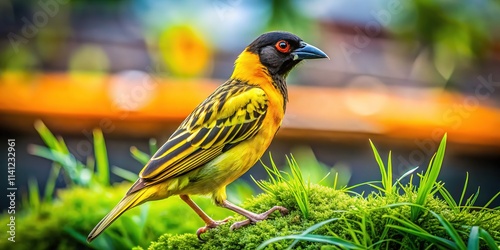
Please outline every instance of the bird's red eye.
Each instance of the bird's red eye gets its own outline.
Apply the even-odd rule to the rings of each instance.
[[[287,53],[290,52],[290,45],[287,41],[283,40],[281,40],[277,42],[275,46],[278,51],[283,53]]]

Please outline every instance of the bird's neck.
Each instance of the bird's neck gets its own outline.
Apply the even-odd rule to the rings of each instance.
[[[271,87],[280,92],[283,98],[283,108],[286,109],[286,104],[288,100],[288,94],[287,90],[286,83],[284,76],[276,75],[271,75],[268,70],[266,66],[261,63],[258,55],[247,50],[245,50],[240,54],[235,62],[235,67],[230,79],[236,79],[251,85],[255,85],[263,87],[267,86]]]

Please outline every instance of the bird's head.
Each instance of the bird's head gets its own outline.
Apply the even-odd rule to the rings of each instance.
[[[290,70],[300,62],[305,59],[309,59],[328,58],[328,57],[324,52],[317,48],[302,41],[302,39],[295,35],[287,32],[271,32],[263,34],[253,41],[238,58],[235,71],[238,70],[238,61],[245,61],[257,57],[260,63],[261,64],[266,67],[270,74],[274,76],[286,77]],[[243,70],[249,70],[248,68],[244,69]]]

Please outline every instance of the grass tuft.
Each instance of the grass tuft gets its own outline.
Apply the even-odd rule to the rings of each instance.
[[[251,177],[258,186],[264,191],[275,196],[279,196],[276,191],[275,186],[281,184],[285,184],[290,192],[293,194],[294,199],[299,207],[303,217],[307,219],[309,215],[309,195],[310,183],[305,181],[302,174],[301,170],[298,165],[292,154],[290,157],[286,156],[287,162],[290,168],[291,174],[286,172],[280,171],[272,158],[271,154],[270,156],[271,168],[262,163],[265,169],[269,176],[269,181],[258,181]]]
[[[387,168],[385,167],[383,162],[375,146],[371,140],[369,140],[375,159],[379,167],[379,168],[381,175],[381,181],[383,189],[378,188],[380,187],[372,186],[380,190],[385,192],[386,195],[389,195],[393,193],[393,188],[392,175],[392,166],[391,155],[391,151],[389,151],[388,161],[387,166]]]
[[[444,158],[445,150],[446,146],[447,134],[445,133],[441,141],[437,151],[430,160],[429,165],[425,173],[421,176],[420,180],[420,184],[418,189],[416,198],[414,202],[419,205],[423,206],[429,197],[429,195],[433,195],[438,189],[435,189],[437,182],[436,182],[439,174],[441,170],[442,163]],[[422,210],[420,206],[413,206],[411,209],[411,220],[416,221],[420,215]]]

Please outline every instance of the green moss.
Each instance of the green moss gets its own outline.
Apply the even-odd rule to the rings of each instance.
[[[210,231],[201,236],[207,241],[202,243],[198,241],[194,233],[182,234],[164,234],[156,241],[151,243],[148,250],[171,249],[256,249],[262,242],[275,237],[300,234],[305,230],[315,224],[331,218],[340,218],[312,232],[319,235],[334,236],[353,241],[367,241],[359,243],[368,246],[378,241],[384,231],[385,227],[389,222],[387,215],[392,215],[404,218],[410,218],[410,207],[406,205],[389,207],[388,205],[409,202],[415,194],[381,196],[373,194],[365,198],[358,196],[351,196],[341,191],[318,185],[311,185],[310,196],[310,214],[308,219],[304,219],[291,194],[284,185],[276,185],[278,195],[262,194],[246,201],[243,206],[251,211],[258,212],[263,212],[275,205],[285,206],[290,210],[289,214],[283,217],[276,212],[267,220],[233,231],[228,230],[231,223],[245,218],[237,215],[228,223]],[[479,226],[489,232],[497,242],[500,241],[500,210],[488,210],[468,212],[464,211],[456,213],[448,207],[446,203],[436,198],[430,198],[426,204],[427,209],[438,213],[451,222],[455,229],[468,231],[464,226]],[[424,249],[429,243],[393,229],[389,229],[387,238],[400,242],[403,244],[393,243],[388,247],[392,249]],[[416,224],[431,234],[445,238],[449,237],[436,218],[428,212],[424,212]],[[298,249],[334,249],[327,245],[309,242],[300,242],[293,248]],[[285,249],[291,244],[292,240],[284,240],[270,245],[265,249]],[[351,233],[357,230],[364,233],[355,234]],[[464,234],[463,237],[466,243],[468,234]]]
[[[269,219],[234,231],[228,230],[231,223],[245,218],[237,215],[228,223],[210,231],[202,236],[207,242],[200,243],[193,232],[204,224],[178,197],[172,197],[167,200],[145,204],[126,213],[90,246],[85,241],[86,235],[105,214],[115,205],[125,192],[130,184],[125,184],[110,188],[82,188],[76,187],[58,192],[58,197],[54,203],[43,203],[38,211],[21,210],[16,216],[16,238],[15,249],[88,249],[92,247],[100,249],[119,249],[137,247],[137,249],[255,249],[263,242],[274,237],[298,234],[317,223],[332,218],[340,218],[315,230],[314,234],[337,237],[352,241],[367,241],[361,244],[370,245],[379,240],[389,222],[386,216],[391,215],[403,218],[410,218],[410,207],[406,205],[387,207],[394,204],[409,202],[415,198],[415,193],[385,196],[372,194],[365,198],[350,195],[345,192],[318,185],[311,185],[309,200],[310,204],[310,213],[308,219],[304,219],[293,197],[284,184],[273,186],[276,195],[262,194],[247,200],[242,206],[254,212],[263,212],[275,205],[285,206],[290,210],[289,214],[283,217],[277,212],[273,213]],[[430,198],[426,204],[427,209],[438,213],[453,224],[454,228],[467,232],[462,235],[466,242],[468,235],[466,226],[479,226],[489,232],[498,243],[500,239],[500,210],[466,211],[456,212],[440,199]],[[414,249],[425,248],[430,243],[391,228],[387,233],[386,238],[401,242],[403,248],[395,242],[390,249]],[[449,237],[436,218],[425,211],[416,223],[430,234],[445,238]],[[214,219],[221,219],[233,214],[226,210],[213,205],[209,199],[202,197],[195,197],[197,203]],[[329,245],[307,242],[301,242],[294,247],[298,249],[336,249]],[[286,249],[292,240],[285,240],[269,245],[267,249]],[[0,240],[0,249],[10,249],[13,245],[3,236]],[[8,224],[8,215],[4,214],[0,218],[0,224]],[[138,233],[133,230],[144,221],[144,226]],[[351,233],[356,230],[364,233]]]
[[[16,243],[9,242],[6,235],[0,238],[0,249],[24,249],[30,250],[37,249],[88,249],[92,248],[103,249],[128,249],[138,245],[146,247],[160,235],[166,232],[173,234],[179,234],[196,231],[203,222],[184,202],[177,197],[172,197],[165,200],[145,204],[126,212],[89,246],[86,242],[86,236],[90,231],[117,203],[130,185],[128,182],[114,187],[105,187],[97,186],[93,188],[74,187],[69,189],[60,190],[57,194],[57,199],[51,203],[41,203],[41,207],[37,210],[22,209],[16,212]],[[210,199],[202,197],[194,197],[195,201],[210,215],[220,217],[230,216],[230,211],[214,206]],[[9,214],[1,214],[0,219],[0,224],[5,225],[9,222]]]

